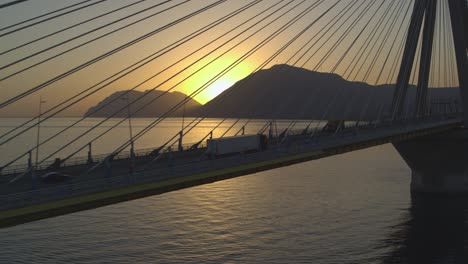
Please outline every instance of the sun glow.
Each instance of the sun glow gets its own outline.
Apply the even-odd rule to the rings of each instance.
[[[242,79],[249,75],[252,71],[250,66],[246,63],[241,63],[212,83],[199,94],[194,97],[194,99],[203,104],[205,104]],[[216,76],[235,62],[235,58],[229,59],[221,59],[214,62],[196,74],[185,83],[184,84],[184,91],[189,94],[202,86]]]

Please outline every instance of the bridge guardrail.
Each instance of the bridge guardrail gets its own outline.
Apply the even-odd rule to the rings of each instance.
[[[22,173],[27,171],[29,167],[27,164],[21,164],[17,165],[13,165],[5,168],[1,171],[0,177],[1,176],[16,174]],[[61,167],[74,166],[78,166],[88,164],[88,157],[86,156],[71,158],[61,164]],[[160,148],[156,147],[152,148],[139,149],[135,151],[135,157],[139,157],[146,156],[150,155],[153,151]],[[92,155],[92,159],[94,163],[102,162],[111,153],[106,153],[104,154],[100,154]],[[46,170],[56,162],[53,160],[48,160],[50,161],[45,161],[38,166],[37,170]],[[121,160],[130,158],[130,151],[123,151],[115,156],[113,160]],[[186,143],[182,145],[183,150],[187,150],[191,147],[197,143]],[[206,144],[202,142],[197,148],[204,148]],[[174,152],[178,150],[173,150]]]
[[[446,113],[448,114],[435,115],[423,118],[409,118],[401,121],[407,123],[424,122],[430,120],[446,119],[449,116],[457,117],[461,115],[461,113]],[[7,167],[2,170],[0,175],[9,175],[22,173],[28,170],[28,164],[20,164],[18,165],[14,165]],[[76,166],[88,164],[88,157],[86,156],[71,158],[61,164],[61,167]],[[379,126],[392,125],[395,121],[384,119],[385,120],[367,121],[361,121],[368,123],[359,124],[358,128],[363,129],[374,125],[375,127]],[[136,150],[134,155],[137,157],[147,156],[155,150],[159,149],[161,147],[156,147],[154,148],[148,148]],[[104,160],[111,153],[106,153],[104,154],[100,154],[92,155],[92,160],[97,163]],[[54,159],[53,160],[45,161],[38,166],[37,170],[45,170],[55,163]],[[130,151],[123,151],[116,156],[115,156],[114,160],[130,159]],[[292,136],[301,134],[304,130],[295,130],[289,131],[288,135]],[[196,143],[186,143],[182,145],[183,150],[187,150]],[[203,142],[198,148],[202,148],[205,146]],[[173,150],[174,152],[178,150]]]
[[[43,188],[36,190],[13,194],[4,195],[0,196],[0,210],[19,207],[69,197],[77,196],[106,190],[110,190],[116,187],[132,184],[150,182],[185,175],[189,172],[192,173],[208,171],[214,169],[220,169],[232,165],[240,165],[269,159],[284,156],[293,153],[297,153],[312,148],[309,146],[289,146],[278,144],[278,146],[268,152],[260,152],[248,154],[244,154],[215,160],[207,160],[175,165],[157,169],[152,169],[148,172],[137,172],[132,175],[128,174],[119,174],[112,177],[74,183],[55,187]],[[346,138],[353,138],[355,131],[370,132],[373,125],[369,123],[358,127],[351,127],[350,130],[344,130],[342,134],[338,133],[336,137],[332,135],[328,135],[328,142],[339,144],[341,139]],[[451,122],[449,119],[439,118],[431,118],[431,124],[435,123],[444,125]],[[389,126],[394,126],[389,122],[381,122],[377,127],[383,129]],[[414,122],[411,126],[420,126],[426,124],[428,120],[422,121],[418,120],[418,122]],[[302,135],[302,131],[292,131],[290,135]],[[155,149],[146,149],[138,153],[148,153]],[[187,149],[193,144],[185,144],[183,149]],[[409,130],[408,126],[405,130]],[[126,157],[123,153],[122,157]],[[104,157],[106,155],[99,155]]]

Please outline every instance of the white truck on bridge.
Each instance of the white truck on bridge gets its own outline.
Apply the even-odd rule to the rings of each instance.
[[[262,135],[243,135],[239,136],[236,136],[219,138],[215,139],[207,139],[207,149],[206,154],[209,156],[218,156],[236,153],[239,153],[253,151],[258,151],[266,147],[266,136]]]

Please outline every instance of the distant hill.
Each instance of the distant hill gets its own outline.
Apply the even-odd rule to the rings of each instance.
[[[282,119],[346,119],[351,120],[362,119],[375,119],[382,105],[386,110],[390,107],[394,86],[388,85],[371,86],[365,83],[348,81],[335,74],[314,72],[302,68],[298,68],[287,65],[276,65],[269,69],[262,70],[240,81],[201,108],[209,113],[209,117],[269,118]],[[459,96],[459,90],[454,88],[445,88],[441,89],[430,89],[431,98],[441,101],[457,100]],[[408,102],[413,102],[415,97],[415,87],[409,87]],[[363,109],[365,114],[361,115]]]
[[[170,92],[163,95],[163,91],[154,90],[148,93],[147,95],[130,106],[130,110],[133,117],[154,117],[163,115],[165,113],[178,103],[188,97],[180,92]],[[114,117],[123,117],[128,116],[127,101],[124,99],[126,98],[125,91],[119,91],[112,94],[95,106],[90,108],[85,114],[94,117],[106,117],[110,116],[119,109],[123,107],[123,109]],[[190,98],[185,107],[185,113],[188,115],[201,106],[201,104]],[[135,91],[130,91],[128,94],[130,102],[140,97],[145,92]],[[169,116],[175,117],[183,115],[183,108],[180,108]],[[119,97],[123,99],[118,99],[113,102],[106,105],[109,102]],[[137,110],[147,104],[149,104],[141,110],[137,112]],[[101,107],[103,109],[96,110]]]
[[[282,119],[346,119],[351,120],[364,119],[374,119],[378,116],[380,109],[389,109],[394,89],[394,85],[384,85],[374,86],[359,82],[350,82],[335,74],[315,72],[308,70],[287,65],[276,65],[269,69],[259,71],[240,81],[203,106],[191,99],[186,107],[186,116],[200,116],[205,113],[210,117],[216,118],[231,117],[235,118]],[[139,117],[153,117],[161,115],[187,96],[177,91],[166,95],[157,100],[142,111],[132,116]],[[429,94],[433,100],[446,102],[455,100],[459,100],[459,88],[442,88],[440,89],[430,89]],[[118,100],[91,116],[98,117],[104,117],[126,104],[126,100]],[[88,113],[116,97],[122,96],[123,91],[113,94],[88,111]],[[409,103],[414,102],[416,89],[410,85],[407,98]],[[142,101],[147,102],[160,95],[162,91],[154,91],[147,95]],[[130,98],[140,96],[143,92],[131,91]],[[173,116],[182,116],[182,109],[179,109]],[[131,106],[132,112],[138,107],[142,105],[140,101],[136,106]],[[126,108],[117,116],[127,116]]]

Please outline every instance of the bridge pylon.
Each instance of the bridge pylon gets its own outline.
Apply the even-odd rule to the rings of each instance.
[[[466,0],[440,0],[448,3],[453,36],[461,102],[463,109],[463,127],[441,134],[392,143],[412,170],[411,191],[415,193],[438,194],[468,194],[468,62],[467,58],[468,42],[468,10]],[[421,41],[421,53],[415,105],[413,115],[420,118],[427,113],[427,95],[434,38],[434,32],[438,2],[437,0],[415,0],[414,8],[406,41],[405,48],[393,98],[391,113],[394,120],[402,119],[409,81],[414,66],[416,51],[419,42]]]
[[[419,60],[419,68],[416,100],[413,114],[416,118],[424,116],[427,110],[427,92],[429,80],[433,47],[435,26],[438,2],[437,0],[415,0],[414,7],[406,40],[405,47],[394,93],[392,101],[391,114],[393,120],[401,119],[403,115],[407,92],[411,75],[416,57],[416,51],[419,43],[421,40],[421,54]],[[461,101],[464,113],[464,126],[468,128],[468,61],[467,57],[468,41],[468,13],[467,2],[464,0],[443,0],[448,2],[452,32],[454,42],[455,50]]]

